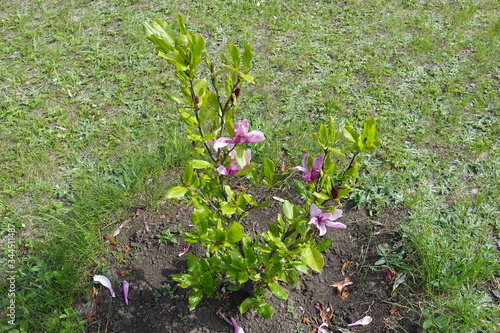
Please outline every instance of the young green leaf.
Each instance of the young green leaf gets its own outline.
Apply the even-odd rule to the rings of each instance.
[[[244,235],[244,229],[242,225],[235,221],[233,221],[228,227],[226,231],[227,232],[227,236],[226,238],[230,243],[234,243],[238,242],[243,239]]]
[[[251,63],[251,61],[253,57],[253,53],[251,45],[249,43],[245,45],[242,58],[243,62],[244,69],[245,73],[248,73],[250,69]]]
[[[186,187],[182,186],[177,186],[168,190],[166,197],[168,199],[179,199],[183,198],[188,190]]]
[[[317,272],[321,272],[323,268],[324,264],[324,258],[323,256],[317,249],[309,247],[307,247],[302,250],[302,258],[305,264],[309,266],[312,269]]]
[[[189,297],[189,310],[192,311],[193,311],[202,299],[203,297],[203,291],[201,290],[196,290],[194,294]]]
[[[275,296],[280,299],[286,300],[288,299],[288,295],[286,291],[284,289],[277,281],[273,280],[268,284],[269,288],[273,294]]]
[[[295,217],[294,210],[294,205],[292,204],[287,200],[285,200],[283,204],[283,212],[287,218],[288,219],[292,219]]]
[[[232,43],[231,43],[229,47],[229,51],[228,51],[231,56],[233,68],[238,69],[240,65],[240,52],[239,48]]]

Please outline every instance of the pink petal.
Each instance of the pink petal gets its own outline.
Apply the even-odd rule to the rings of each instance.
[[[302,158],[302,168],[303,166],[306,170],[310,170],[308,168],[308,158],[310,154],[309,153],[305,153]]]
[[[222,137],[218,139],[213,144],[214,149],[217,150],[221,148],[226,147],[229,145],[235,144],[234,143],[233,139],[232,139],[228,137]]]
[[[317,226],[318,230],[320,231],[319,236],[323,236],[326,233],[327,229],[326,231],[326,227],[323,223],[319,223]]]
[[[129,302],[128,301],[129,285],[129,284],[125,279],[123,282],[123,290],[125,302],[125,303],[128,307]]]
[[[324,223],[326,224],[326,226],[334,228],[340,228],[344,229],[348,227],[344,224],[339,222],[334,222],[328,221]]]
[[[234,128],[235,138],[238,134],[238,136],[243,137],[248,133],[249,126],[249,122],[247,118],[246,118],[235,123]]]
[[[246,134],[246,140],[243,141],[242,144],[253,143],[264,141],[265,139],[264,133],[258,130],[254,130]]]
[[[317,170],[321,170],[323,165],[324,157],[323,155],[318,155],[318,156],[314,158],[312,168]]]
[[[327,333],[331,332],[331,331],[324,328],[325,327],[329,327],[327,323],[322,323],[318,328],[318,333]]]
[[[320,216],[318,215],[322,214],[321,208],[320,210],[315,204],[311,204],[310,209],[310,216],[313,217]]]
[[[341,217],[343,213],[344,212],[340,209],[336,209],[336,210],[333,215],[331,219],[331,220],[335,220]]]
[[[116,297],[116,296],[112,288],[111,282],[110,281],[106,276],[100,275],[94,275],[93,280],[96,282],[98,282],[108,289],[111,293],[112,297]]]
[[[242,327],[239,326],[233,317],[230,318],[230,319],[234,329],[234,333],[245,333]]]
[[[226,167],[223,166],[223,165],[219,165],[221,166],[217,167],[217,169],[216,169],[218,173],[222,175],[227,176],[228,172],[226,168]]]
[[[308,169],[301,166],[296,166],[298,167],[293,167],[292,170],[297,171],[299,171],[305,173],[309,172],[309,170]]]

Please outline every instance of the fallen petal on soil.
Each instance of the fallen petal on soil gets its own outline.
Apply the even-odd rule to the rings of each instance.
[[[116,297],[116,296],[112,288],[112,286],[110,280],[106,277],[102,275],[94,275],[93,280],[100,283],[105,287],[111,292],[112,297]]]
[[[361,319],[351,324],[348,324],[347,327],[357,326],[361,325],[364,326],[369,324],[373,320],[372,317],[368,316],[366,316]]]

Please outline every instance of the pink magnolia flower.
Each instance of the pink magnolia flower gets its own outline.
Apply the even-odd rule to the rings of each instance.
[[[304,153],[302,160],[302,166],[298,166],[291,169],[295,171],[299,171],[303,173],[303,180],[308,182],[312,182],[316,180],[319,176],[323,166],[324,156],[320,155],[314,158],[311,168],[309,168],[308,163],[309,153]]]
[[[230,154],[231,160],[229,166],[225,167],[226,166],[221,165],[217,168],[217,172],[222,175],[226,177],[232,177],[241,170],[246,167],[250,164],[251,156],[251,150],[247,148],[246,153],[246,164],[243,168],[239,165],[234,157],[234,152],[233,150]]]
[[[339,228],[346,228],[345,224],[337,222],[332,222],[341,217],[343,213],[341,209],[336,209],[334,213],[328,212],[323,213],[315,204],[311,204],[310,210],[310,214],[311,218],[308,224],[316,226],[320,232],[319,236],[323,236],[326,232],[326,226],[330,227]]]
[[[222,137],[218,139],[213,142],[213,146],[215,150],[226,147],[230,150],[237,144],[243,144],[256,143],[265,140],[264,133],[258,130],[254,130],[249,132],[249,124],[248,119],[243,119],[234,124],[234,133],[233,138],[226,137]]]

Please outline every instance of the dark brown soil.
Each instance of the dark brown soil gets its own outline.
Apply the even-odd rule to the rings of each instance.
[[[362,211],[344,208],[344,216],[339,220],[347,225],[348,229],[329,229],[326,236],[333,237],[334,241],[330,249],[325,252],[325,266],[321,275],[313,272],[302,276],[302,284],[288,289],[289,297],[286,302],[270,296],[271,304],[276,312],[271,320],[265,320],[251,311],[240,316],[237,305],[247,296],[242,292],[202,301],[195,311],[189,312],[187,302],[190,292],[177,287],[169,275],[185,270],[185,256],[178,256],[187,247],[178,230],[189,231],[189,208],[171,205],[155,210],[137,211],[136,215],[124,223],[118,237],[118,245],[109,244],[111,248],[107,273],[114,286],[117,298],[111,298],[109,291],[103,288],[96,288],[93,298],[82,309],[89,322],[87,332],[154,333],[166,332],[185,333],[233,332],[233,328],[217,313],[223,313],[227,318],[234,317],[247,333],[274,332],[315,332],[322,321],[315,306],[331,304],[334,312],[331,318],[328,332],[422,332],[414,313],[404,301],[406,288],[404,282],[392,296],[393,282],[386,281],[386,268],[373,265],[380,257],[375,249],[378,244],[395,245],[398,241],[394,228],[405,219],[405,213],[396,207],[387,210],[377,217],[369,217]],[[246,221],[245,227],[258,231],[258,226],[266,224],[272,217],[281,212],[281,206],[277,202],[256,214],[250,215]],[[343,300],[331,284],[341,281],[349,276],[353,284],[348,287],[348,296]],[[130,283],[129,306],[125,305],[121,287],[123,279]],[[348,324],[367,316],[374,318],[369,325],[346,328]],[[170,230],[178,244],[166,240],[160,243],[158,236],[166,229]],[[193,246],[190,250],[196,253],[202,250]]]

